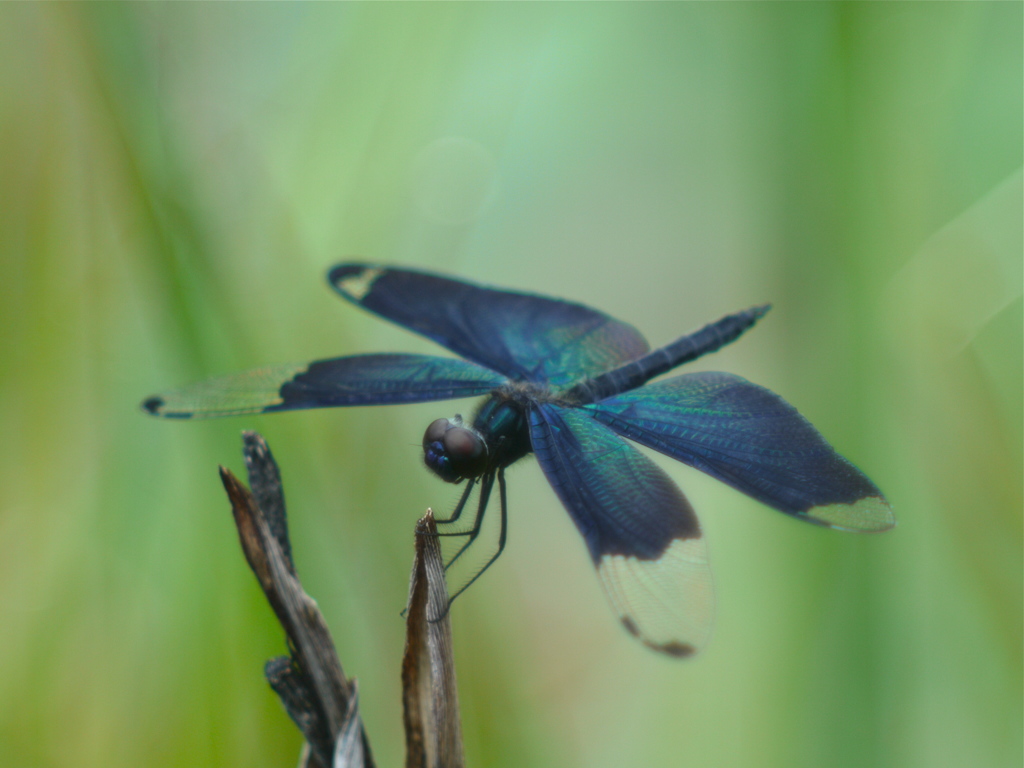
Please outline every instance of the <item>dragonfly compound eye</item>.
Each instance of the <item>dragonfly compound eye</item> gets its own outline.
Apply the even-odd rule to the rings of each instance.
[[[486,444],[482,436],[474,430],[464,426],[461,418],[450,419],[438,419],[428,426],[423,438],[424,460],[427,466],[447,482],[457,482],[463,479],[479,476],[486,468],[487,454]]]
[[[424,435],[423,442],[423,446],[425,450],[432,444],[440,442],[443,438],[445,433],[452,425],[448,419],[444,418],[440,418],[432,422],[428,427]]]

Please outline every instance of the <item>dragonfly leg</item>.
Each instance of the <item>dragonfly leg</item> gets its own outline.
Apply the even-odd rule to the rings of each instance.
[[[441,525],[445,525],[453,523],[457,521],[461,515],[471,494],[473,488],[476,482],[476,478],[473,478],[468,481],[465,489],[452,515],[445,519],[439,519],[435,518],[435,522]],[[445,534],[448,535],[459,535],[457,534]]]
[[[497,549],[491,557],[477,572],[472,578],[455,592],[448,600],[449,610],[452,602],[480,577],[497,559],[502,553],[506,543],[507,535],[507,496],[503,468],[498,468],[497,477],[499,489],[500,513],[500,531]],[[457,554],[461,554],[474,539],[470,539]],[[454,561],[455,557],[449,564]]]
[[[444,567],[446,572],[455,562],[473,543],[477,538],[481,529],[484,514],[494,482],[494,474],[485,475],[481,483],[480,498],[478,504],[477,511],[472,528],[467,531],[444,533],[439,532],[438,536],[468,536],[466,541]]]
[[[443,532],[439,531],[432,535],[440,537],[445,536],[465,536],[469,537],[455,555],[444,567],[446,571],[463,552],[469,547],[479,534],[483,514],[494,480],[493,474],[484,477],[481,484],[480,498],[472,529],[463,531]],[[434,519],[437,524],[451,524],[456,522],[462,513],[472,492],[476,478],[469,480],[453,514],[447,519]],[[444,611],[437,621],[447,615],[448,606]],[[401,611],[401,616],[405,618],[408,608]]]

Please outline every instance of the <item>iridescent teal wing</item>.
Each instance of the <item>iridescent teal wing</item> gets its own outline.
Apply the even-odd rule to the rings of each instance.
[[[583,536],[607,596],[626,629],[652,649],[677,657],[690,656],[707,641],[713,620],[713,592],[705,545],[695,513],[677,486],[654,463],[583,410],[541,404],[531,409],[530,433],[533,450],[543,471]]]
[[[463,357],[518,380],[562,387],[584,377],[598,374],[644,355],[650,348],[636,329],[597,311],[581,305],[547,297],[493,289],[429,273],[367,264],[348,263],[336,266],[329,272],[329,282],[344,298],[391,321],[431,339]]]
[[[485,394],[506,381],[505,377],[480,366],[461,360],[410,354],[368,354],[322,360],[309,363],[262,368],[208,380],[176,391],[151,397],[143,402],[142,408],[150,414],[171,418],[196,418],[327,407],[377,405],[433,401],[477,396]]]
[[[619,434],[693,466],[772,507],[800,519],[835,528],[854,531],[884,531],[894,526],[892,509],[879,489],[856,467],[836,452],[796,409],[774,393],[737,376],[719,372],[703,372],[678,376],[588,405],[583,409]]]

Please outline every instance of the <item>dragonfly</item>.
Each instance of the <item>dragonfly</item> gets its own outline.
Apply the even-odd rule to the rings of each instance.
[[[460,358],[394,353],[361,354],[258,369],[217,378],[146,399],[141,408],[154,416],[187,419],[330,407],[413,403],[485,396],[472,418],[439,418],[428,425],[422,441],[425,465],[445,482],[466,484],[455,510],[443,523],[456,523],[477,488],[474,518],[453,561],[477,538],[492,491],[497,486],[501,518],[496,550],[477,576],[502,553],[507,539],[506,468],[531,453],[582,536],[606,596],[623,626],[647,647],[672,657],[690,657],[707,642],[713,621],[714,598],[706,544],[695,511],[674,481],[632,443],[643,445],[697,469],[772,508],[809,523],[845,531],[878,532],[894,527],[894,515],[884,495],[867,476],[839,454],[797,410],[775,393],[731,373],[702,371],[651,380],[736,340],[770,310],[768,304],[728,315],[653,351],[635,327],[584,305],[551,297],[499,289],[428,272],[366,263],[342,263],[329,270],[328,282],[345,300],[442,345]]]

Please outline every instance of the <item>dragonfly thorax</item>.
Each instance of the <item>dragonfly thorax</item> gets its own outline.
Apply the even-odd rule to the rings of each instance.
[[[488,461],[487,443],[481,434],[472,427],[464,423],[460,415],[455,415],[452,419],[442,418],[436,420],[428,426],[423,439],[424,461],[428,468],[447,482],[458,482],[464,479],[478,477],[486,469]]]

